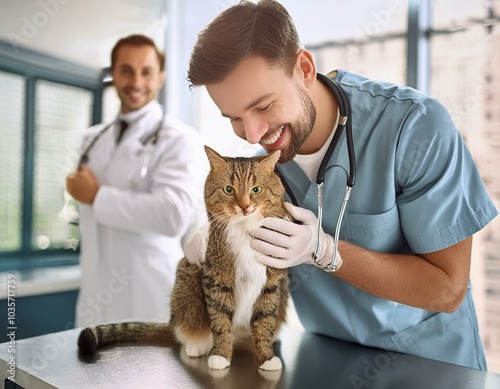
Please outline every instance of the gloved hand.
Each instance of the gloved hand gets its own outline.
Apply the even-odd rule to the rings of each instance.
[[[313,254],[315,250],[318,236],[317,219],[313,212],[306,209],[294,206],[289,203],[285,203],[285,207],[288,211],[294,220],[301,222],[303,224],[297,224],[287,220],[278,218],[265,218],[262,227],[251,231],[251,235],[256,238],[251,243],[252,248],[264,254],[258,258],[259,262],[274,268],[286,268],[302,264],[313,264]],[[333,237],[325,233],[321,228],[319,237],[321,244],[318,259],[320,266],[325,266],[331,263],[333,256],[333,248],[334,244]],[[337,269],[341,266],[342,260],[339,253],[337,253]]]
[[[209,226],[208,219],[205,223],[197,223],[193,226],[188,231],[184,236],[181,243],[184,251],[184,255],[191,264],[196,264],[199,268],[205,260],[205,256],[208,240]]]

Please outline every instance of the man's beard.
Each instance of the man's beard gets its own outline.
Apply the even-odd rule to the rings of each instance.
[[[298,85],[295,85],[300,96],[301,104],[303,108],[297,119],[294,123],[289,123],[286,125],[289,129],[291,134],[290,143],[287,149],[283,149],[279,161],[281,163],[285,163],[291,161],[311,134],[316,118],[316,110],[314,105],[306,90]]]

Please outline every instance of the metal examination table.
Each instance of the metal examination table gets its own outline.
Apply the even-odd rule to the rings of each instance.
[[[144,346],[127,346],[105,349],[95,361],[84,361],[79,358],[76,345],[79,329],[72,330],[21,340],[15,342],[16,366],[15,377],[17,387],[7,380],[9,376],[7,362],[9,358],[8,343],[0,344],[0,388],[46,389],[51,388],[160,388],[173,389],[180,388],[255,389],[288,388],[309,389],[332,388],[354,388],[441,389],[445,388],[500,389],[500,375],[478,371],[441,362],[361,346],[285,327],[281,332],[279,350],[284,366],[283,371],[269,372],[258,370],[251,351],[237,350],[228,369],[216,371],[207,368],[207,357],[188,358],[180,347],[168,348]]]

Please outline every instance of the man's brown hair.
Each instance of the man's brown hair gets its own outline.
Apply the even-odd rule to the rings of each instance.
[[[291,76],[297,52],[300,48],[300,40],[291,17],[285,8],[275,0],[261,0],[256,4],[249,1],[243,1],[227,9],[214,19],[199,35],[191,56],[188,74],[188,79],[192,86],[206,85],[221,82],[236,68],[241,61],[251,55],[260,55],[270,64],[284,70]]]
[[[165,61],[165,57],[163,53],[159,51],[155,44],[153,40],[146,36],[137,34],[135,34],[123,38],[118,41],[113,48],[111,54],[111,69],[113,69],[116,63],[117,58],[120,47],[125,46],[151,46],[155,51],[158,58],[159,63],[160,67],[160,71],[164,71]]]

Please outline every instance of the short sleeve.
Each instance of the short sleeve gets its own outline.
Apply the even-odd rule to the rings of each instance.
[[[419,101],[404,122],[397,148],[395,170],[395,175],[398,194],[397,201],[403,231],[411,249],[416,253],[428,253],[446,248],[470,236],[481,229],[496,216],[497,212],[488,194],[470,153],[446,109],[437,101],[429,98]]]

